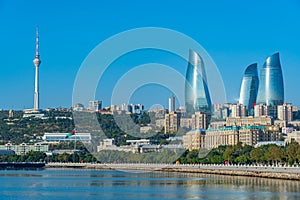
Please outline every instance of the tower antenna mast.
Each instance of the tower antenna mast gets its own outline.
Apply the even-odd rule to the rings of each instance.
[[[38,111],[39,109],[39,67],[41,63],[39,52],[39,37],[38,26],[36,26],[36,53],[35,57],[33,61],[35,68],[35,80],[34,97],[34,110]]]

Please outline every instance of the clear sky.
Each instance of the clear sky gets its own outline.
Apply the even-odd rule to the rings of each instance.
[[[88,53],[102,41],[118,33],[129,29],[143,27],[162,27],[172,29],[183,33],[193,38],[204,47],[213,59],[220,70],[226,88],[227,100],[232,103],[238,99],[240,86],[243,72],[248,65],[257,62],[260,70],[266,57],[276,52],[280,52],[281,61],[285,84],[285,101],[300,106],[299,78],[300,70],[300,2],[296,0],[275,0],[265,1],[261,0],[241,1],[220,0],[204,1],[199,0],[181,1],[172,0],[126,1],[55,1],[0,0],[0,70],[0,81],[1,85],[0,108],[5,109],[21,109],[33,107],[34,76],[34,67],[32,61],[35,54],[35,26],[39,24],[40,34],[40,53],[42,62],[40,66],[40,104],[41,108],[56,107],[70,107],[72,103],[72,90],[77,71]],[[146,86],[137,91],[135,100],[146,105],[152,105],[154,101],[167,106],[167,98],[169,94],[163,88]],[[108,91],[98,91],[97,96],[106,105],[110,104]],[[121,59],[115,62],[128,70],[132,66],[128,58],[123,64]],[[168,63],[169,56],[159,54],[157,62]],[[155,95],[149,98],[145,94],[156,89]],[[108,76],[106,84],[108,89],[113,85]],[[111,67],[112,74],[118,73],[118,68]],[[140,62],[148,62],[148,58],[142,61],[143,56],[139,56]],[[185,70],[187,65],[182,61],[183,69]],[[156,56],[155,52],[150,56]]]

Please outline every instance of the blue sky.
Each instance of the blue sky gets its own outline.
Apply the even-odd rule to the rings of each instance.
[[[279,50],[285,83],[285,101],[300,106],[299,78],[300,72],[300,4],[298,0],[282,1],[227,1],[223,0],[201,1],[194,0],[188,1],[161,1],[157,0],[145,1],[55,1],[29,1],[21,0],[11,1],[0,0],[0,24],[1,28],[0,47],[0,78],[1,86],[0,109],[21,109],[33,107],[34,67],[32,62],[35,52],[35,27],[38,23],[40,30],[40,51],[42,63],[40,67],[40,104],[42,108],[55,107],[70,107],[72,103],[72,90],[76,74],[81,64],[90,51],[102,41],[118,33],[129,29],[143,27],[162,27],[172,29],[183,33],[191,37],[203,46],[213,59],[220,70],[226,88],[227,100],[234,103],[238,98],[242,75],[246,67],[252,63],[257,62],[260,70],[266,57]],[[165,105],[170,92],[165,89],[155,86],[146,86],[135,93],[132,100],[136,103],[140,102],[148,106],[156,102]],[[109,87],[114,84],[114,76],[107,75],[107,91],[97,91],[97,98],[104,101],[104,105],[109,105]],[[128,70],[132,65],[129,58],[122,63],[122,59],[115,62],[115,66],[122,65],[122,71],[112,65],[110,69],[113,75]],[[156,62],[175,64],[169,55],[158,53]],[[136,55],[140,63],[152,61],[148,56]],[[187,65],[183,62],[176,62],[177,66],[182,65],[183,72]],[[155,97],[150,98],[146,94],[155,93]],[[152,57],[157,53],[151,53]]]

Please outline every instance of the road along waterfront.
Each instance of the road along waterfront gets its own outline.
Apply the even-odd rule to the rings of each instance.
[[[291,180],[296,180],[300,181],[300,167],[290,167],[276,166],[254,165],[227,165],[205,164],[170,164],[136,163],[106,163],[102,164],[96,163],[47,163],[45,168],[71,168],[94,169],[112,170],[131,171],[154,171],[173,172],[194,173],[217,174],[221,175],[242,176],[246,176],[267,178],[271,178]]]

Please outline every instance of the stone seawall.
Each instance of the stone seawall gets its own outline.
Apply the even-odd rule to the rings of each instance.
[[[174,168],[164,168],[160,171],[174,172],[178,172],[187,173],[185,172],[192,173],[197,173],[216,174],[221,175],[240,176],[260,177],[265,178],[272,178],[290,180],[296,180],[300,181],[300,174],[295,173],[281,172],[266,172],[257,170],[257,171],[236,170],[232,170],[228,169],[229,170],[221,169],[223,170],[215,169],[194,169]]]
[[[155,171],[170,172],[191,173],[195,173],[216,174],[220,175],[241,176],[259,177],[266,178],[272,178],[290,180],[296,180],[300,181],[300,167],[285,167],[263,166],[256,166],[234,165],[187,165],[165,164],[134,164],[130,163],[110,164],[81,163],[47,163],[45,168],[66,168],[89,169],[116,170],[129,171]]]

